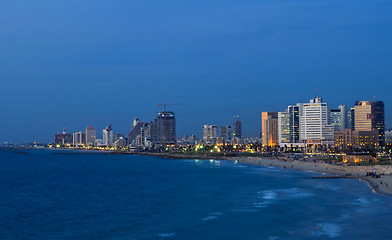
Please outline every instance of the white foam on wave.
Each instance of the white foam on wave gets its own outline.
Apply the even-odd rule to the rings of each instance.
[[[277,195],[277,193],[273,191],[269,190],[265,191],[263,191],[262,194],[262,198],[267,200],[276,199]]]
[[[157,236],[163,238],[168,238],[176,236],[175,235],[175,233],[159,233],[161,234],[157,234]]]
[[[302,190],[298,188],[291,188],[289,189],[281,189],[276,191],[283,194],[284,194],[283,198],[290,199],[304,198],[311,197],[312,195],[312,194]]]
[[[351,204],[356,205],[358,205],[363,207],[370,206],[371,204],[370,200],[369,200],[366,198],[358,198]]]
[[[207,221],[214,220],[218,218],[217,216],[208,216],[202,219],[203,221]]]
[[[210,215],[202,219],[204,221],[208,221],[218,219],[220,215],[221,216],[223,213],[221,212],[212,212],[208,214]]]
[[[346,213],[342,213],[339,218],[339,220],[345,220],[350,219],[350,215]]]
[[[340,237],[342,229],[336,224],[332,223],[319,223],[321,224],[317,224],[318,228],[318,230],[314,231],[311,232],[312,235],[317,236],[325,236],[329,238],[336,238]]]
[[[277,236],[271,236],[267,238],[269,239],[267,240],[276,240],[280,238]]]
[[[257,208],[263,208],[267,207],[269,203],[265,202],[256,202],[255,204],[254,202],[254,207]]]

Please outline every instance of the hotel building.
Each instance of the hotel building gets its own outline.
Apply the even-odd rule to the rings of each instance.
[[[384,105],[383,101],[359,101],[355,103],[354,109],[354,113],[355,119],[354,118],[355,126],[355,131],[367,131],[378,130],[378,136],[379,140],[378,141],[380,146],[385,146],[385,128],[384,109]]]
[[[310,102],[301,104],[302,106],[302,111],[300,119],[300,141],[308,145],[334,145],[334,126],[330,122],[330,110],[326,102],[325,104],[319,96],[315,98],[310,100]]]
[[[288,106],[288,109],[284,112],[278,112],[278,142],[280,147],[287,146],[298,146],[300,142],[300,108],[297,104],[297,106]]]
[[[274,146],[278,145],[278,112],[262,112],[261,116],[262,128],[262,145],[265,146]]]

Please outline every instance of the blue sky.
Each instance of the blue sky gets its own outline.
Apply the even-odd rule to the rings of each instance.
[[[384,100],[385,106],[387,127],[392,127],[392,100],[389,94],[392,84],[392,0],[346,0],[252,0],[234,1],[230,0],[166,1],[157,0],[143,1],[122,0],[110,1],[86,0],[38,0],[34,1],[4,0],[0,4],[0,45],[1,119],[0,142],[49,142],[53,140],[53,134],[67,127],[67,132],[81,130],[91,124],[100,131],[108,124],[112,124],[114,131],[128,134],[133,116],[145,121],[151,121],[160,109],[155,105],[163,102],[180,104],[171,106],[177,117],[177,135],[194,134],[200,137],[203,124],[230,124],[238,113],[242,118],[244,136],[260,136],[260,112],[265,111],[283,111],[287,105],[306,101],[315,96],[315,89],[319,88],[319,95],[333,108],[342,103],[352,106],[355,100]]]

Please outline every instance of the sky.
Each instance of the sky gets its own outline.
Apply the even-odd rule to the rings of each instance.
[[[46,143],[53,142],[53,135],[66,127],[67,132],[84,130],[89,124],[96,128],[99,136],[102,129],[111,124],[115,132],[128,134],[134,116],[143,121],[151,121],[162,108],[156,104],[169,102],[168,110],[175,111],[177,123],[177,137],[193,134],[201,138],[203,124],[227,125],[233,123],[237,114],[241,118],[244,137],[258,137],[261,130],[261,111],[283,111],[290,105],[299,102],[307,102],[318,93],[332,109],[343,103],[351,107],[356,100],[382,100],[385,104],[386,126],[392,127],[392,6],[390,0],[229,0],[146,0],[142,1],[126,0],[1,0],[0,5],[0,142],[26,143],[36,141]]]

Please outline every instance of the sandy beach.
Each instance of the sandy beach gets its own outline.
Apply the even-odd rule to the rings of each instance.
[[[375,191],[383,194],[392,195],[392,166],[384,165],[376,165],[376,172],[379,178],[375,178],[371,176],[367,176],[367,172],[373,172],[373,166],[355,166],[335,165],[326,163],[318,162],[308,162],[296,160],[285,160],[250,157],[247,158],[234,158],[231,160],[236,160],[243,163],[250,164],[265,166],[271,166],[278,167],[286,169],[292,169],[317,172],[335,176],[340,177],[357,179],[365,182]]]

